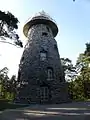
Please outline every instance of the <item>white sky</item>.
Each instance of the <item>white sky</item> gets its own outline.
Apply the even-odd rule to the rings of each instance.
[[[23,48],[18,48],[14,46],[9,44],[3,43],[0,42],[0,69],[4,67],[8,67],[10,71],[9,70],[9,74],[10,76],[14,74],[17,74],[18,70],[18,66],[23,50]],[[20,4],[15,4],[20,2],[18,1],[20,0],[0,0],[0,10],[5,11],[9,11],[13,14],[19,19],[20,19],[20,18],[19,14],[22,13],[19,9],[18,10]],[[24,24],[22,20],[24,19],[20,20],[19,28],[18,32],[20,36],[20,38],[24,43],[26,43],[22,40],[25,39],[23,33],[22,34],[22,29]]]

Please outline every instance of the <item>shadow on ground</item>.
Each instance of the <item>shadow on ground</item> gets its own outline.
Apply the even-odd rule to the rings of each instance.
[[[76,102],[74,103],[59,104],[53,105],[32,105],[32,106],[20,109],[10,110],[2,111],[4,112],[0,113],[0,120],[90,120],[90,102]]]

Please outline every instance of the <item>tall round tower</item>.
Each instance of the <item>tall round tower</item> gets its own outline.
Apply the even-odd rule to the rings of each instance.
[[[53,19],[44,12],[40,12],[30,19],[28,21],[24,26],[23,30],[24,34],[28,39],[20,62],[18,74],[18,81],[19,81],[21,86],[20,87],[17,96],[19,99],[21,103],[28,103],[26,102],[35,103],[59,103],[65,101],[67,101],[68,96],[67,89],[67,85],[65,82],[64,73],[62,68],[59,54],[56,40],[53,38],[57,35],[58,31],[58,28],[56,24]]]

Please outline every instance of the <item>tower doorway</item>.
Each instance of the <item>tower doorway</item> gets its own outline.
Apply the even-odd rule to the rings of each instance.
[[[40,89],[40,103],[48,103],[50,98],[49,97],[49,88],[45,86],[42,86]]]

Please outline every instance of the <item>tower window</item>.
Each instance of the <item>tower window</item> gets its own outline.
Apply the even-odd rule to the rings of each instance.
[[[57,45],[55,43],[54,47],[57,51],[58,50]]]
[[[24,59],[24,57],[22,57],[21,60],[22,62]]]
[[[52,68],[48,68],[47,71],[48,76],[48,80],[52,80],[53,78],[53,69]]]
[[[42,36],[47,36],[48,34],[46,32],[42,32]]]
[[[42,61],[46,60],[46,52],[40,52],[40,60]]]
[[[49,33],[49,27],[46,27],[48,31]]]
[[[21,76],[21,72],[19,70],[18,75],[18,81],[19,81]]]
[[[20,63],[21,64],[23,64],[24,61],[24,57],[22,57]]]

